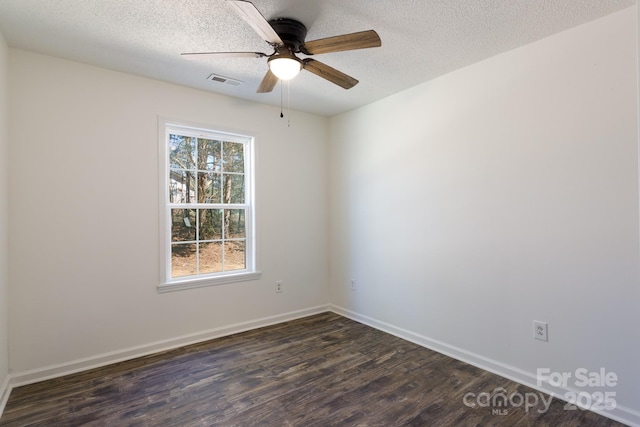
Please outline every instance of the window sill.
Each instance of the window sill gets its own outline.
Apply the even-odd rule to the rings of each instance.
[[[169,282],[158,285],[157,289],[159,293],[164,293],[188,289],[212,286],[220,285],[224,284],[257,280],[261,278],[261,272],[245,272],[217,277],[198,278]]]

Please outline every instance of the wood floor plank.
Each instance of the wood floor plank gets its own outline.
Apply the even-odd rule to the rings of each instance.
[[[491,407],[470,407],[464,404],[465,393],[490,393],[497,398],[499,393],[539,393],[519,384],[332,313],[318,315],[197,344],[14,389],[0,421],[0,427],[49,426],[169,426],[183,427],[198,426],[385,426],[587,426],[611,427],[623,425],[591,412],[564,410],[564,402],[554,400],[548,411],[527,410],[521,407],[504,407],[500,414],[493,412]]]

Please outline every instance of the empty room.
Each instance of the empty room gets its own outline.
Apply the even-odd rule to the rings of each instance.
[[[634,0],[444,1],[182,0],[1,0],[0,5],[0,426],[573,426],[640,426],[640,252],[638,8]]]

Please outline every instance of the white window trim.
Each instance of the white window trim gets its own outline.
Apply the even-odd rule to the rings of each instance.
[[[181,121],[159,118],[158,134],[159,144],[159,214],[160,282],[157,288],[159,293],[248,281],[257,280],[262,276],[257,266],[255,215],[255,137],[236,132],[231,132],[216,126],[188,123]],[[200,276],[190,276],[175,278],[170,277],[171,258],[170,227],[170,216],[168,212],[168,164],[169,156],[167,140],[169,130],[177,130],[197,137],[217,135],[228,141],[247,142],[245,154],[245,170],[251,170],[250,174],[244,174],[250,178],[245,180],[245,197],[251,202],[246,214],[246,222],[250,224],[247,230],[245,251],[247,255],[247,264],[245,269]]]

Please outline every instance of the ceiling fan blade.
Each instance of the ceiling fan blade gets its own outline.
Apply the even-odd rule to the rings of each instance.
[[[310,55],[344,51],[376,47],[381,46],[381,40],[377,33],[373,30],[352,33],[306,42],[301,48],[302,52]]]
[[[242,18],[266,41],[273,44],[282,45],[283,43],[280,37],[256,7],[251,2],[242,0],[227,0],[227,2],[236,12]]]
[[[189,52],[187,53],[181,53],[180,55],[188,59],[194,59],[199,58],[203,56],[211,56],[219,58],[248,57],[259,58],[264,57],[269,55],[261,52]]]
[[[256,93],[267,93],[272,91],[275,87],[279,80],[277,76],[276,76],[269,70],[268,70],[261,83]]]
[[[345,89],[349,89],[358,84],[358,80],[331,67],[321,62],[310,58],[303,59],[303,68]]]

